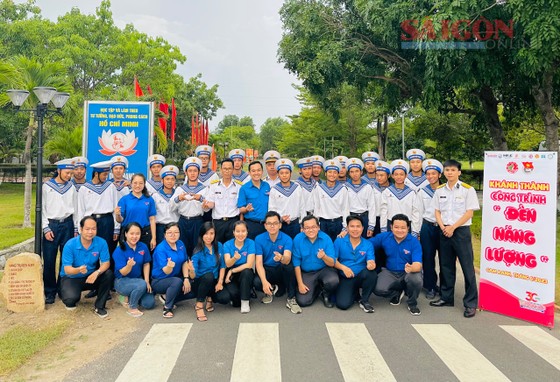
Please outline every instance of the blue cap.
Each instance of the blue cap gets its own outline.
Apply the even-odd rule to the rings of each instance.
[[[65,169],[72,170],[75,168],[75,159],[73,158],[69,158],[71,159],[63,159],[56,162],[55,163],[55,164],[59,170]]]
[[[383,171],[390,175],[391,172],[391,168],[390,164],[384,161],[380,160],[379,160],[375,162],[376,167],[376,171]]]
[[[375,162],[380,159],[380,158],[379,154],[373,151],[367,151],[362,154],[362,159],[364,163],[367,162],[371,161]]]
[[[417,159],[424,160],[426,156],[424,152],[425,151],[423,151],[419,149],[411,149],[406,152],[406,157],[409,161],[413,159]]]
[[[276,160],[275,165],[276,170],[278,171],[282,169],[287,169],[291,171],[292,171],[294,166],[292,161],[289,159],[285,159],[284,158]]]
[[[202,162],[199,158],[195,157],[190,157],[186,159],[185,160],[183,164],[183,170],[186,171],[188,167],[189,167],[193,166],[198,168],[198,170],[200,170],[202,166]]]
[[[168,176],[173,176],[176,178],[179,172],[179,170],[177,166],[171,165],[167,165],[162,168],[161,173],[160,175],[162,179]]]
[[[435,170],[442,174],[443,170],[443,166],[442,163],[437,160],[433,159],[427,159],[423,161],[422,166],[423,171],[425,172],[429,170]]]
[[[327,160],[323,163],[323,167],[325,171],[331,170],[335,170],[340,173],[341,165],[337,158],[332,158],[334,159]]]
[[[111,167],[112,162],[110,160],[108,161],[103,161],[95,163],[90,166],[93,170],[95,172],[109,172]]]
[[[154,154],[150,156],[149,157],[147,161],[148,166],[151,167],[156,164],[165,165],[166,159],[165,157],[159,154]]]
[[[352,168],[357,168],[361,170],[363,169],[364,165],[364,164],[361,159],[357,158],[349,158],[346,163],[346,167],[349,171]]]
[[[111,168],[112,168],[116,166],[122,166],[126,168],[124,169],[128,168],[128,161],[126,157],[122,156],[116,156],[112,158],[111,159],[111,163],[112,161]]]
[[[242,149],[234,149],[229,152],[229,158],[233,160],[235,159],[239,159],[243,160],[245,157],[245,151]]]
[[[401,159],[397,159],[393,161],[392,161],[390,165],[391,167],[391,174],[394,173],[395,170],[403,170],[405,173],[406,175],[409,171],[409,163]]]
[[[302,158],[297,161],[296,164],[300,169],[303,168],[312,167],[313,165],[313,161],[311,157],[305,157],[307,158]]]
[[[206,155],[210,156],[212,153],[212,147],[208,145],[199,145],[201,146],[197,146],[195,150],[195,154],[197,157],[201,155]]]
[[[87,158],[82,156],[78,156],[73,158],[75,167],[82,167],[86,168],[88,166],[89,162]]]

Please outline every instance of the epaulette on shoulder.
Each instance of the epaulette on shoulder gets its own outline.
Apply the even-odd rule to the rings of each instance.
[[[439,189],[445,187],[445,184],[442,184],[438,186],[437,189]]]
[[[220,180],[221,179],[217,179],[213,180],[209,183],[211,184],[215,184],[219,182]]]
[[[239,185],[241,185],[242,187],[243,183],[243,182],[237,179],[232,180]]]
[[[469,189],[473,187],[467,184],[462,182],[461,185],[466,188]]]

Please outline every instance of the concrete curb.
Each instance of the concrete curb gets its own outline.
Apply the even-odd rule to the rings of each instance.
[[[6,249],[0,251],[0,270],[3,270],[8,259],[20,253],[27,252],[34,253],[34,238],[31,238],[24,241]]]

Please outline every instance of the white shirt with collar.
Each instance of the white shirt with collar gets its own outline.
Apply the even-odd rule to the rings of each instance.
[[[342,216],[342,223],[343,227],[346,227],[346,218],[349,214],[348,195],[348,189],[344,183],[337,181],[333,188],[327,187],[327,182],[320,183],[314,188],[312,192],[313,208],[315,216],[326,219],[334,219]]]
[[[421,221],[417,204],[416,193],[409,187],[405,185],[404,189],[398,189],[393,185],[389,185],[381,194],[380,216],[381,232],[387,232],[387,221],[389,221],[397,214],[404,214],[411,220],[411,228],[412,234],[416,237],[418,236],[421,228]]]
[[[476,210],[480,209],[478,200],[475,189],[471,186],[458,180],[451,190],[447,182],[446,184],[440,186],[435,192],[433,200],[433,208],[440,211],[442,220],[444,225],[452,225],[460,219],[464,215],[467,210]],[[472,219],[470,219],[461,226],[470,226],[472,223]]]
[[[59,184],[54,178],[49,180],[42,185],[42,193],[43,197],[42,202],[42,224],[43,234],[51,230],[48,225],[49,219],[56,220],[64,220],[73,214],[74,225],[76,232],[78,227],[77,210],[77,190],[71,181]]]
[[[182,216],[189,218],[203,215],[204,211],[202,207],[202,203],[205,199],[208,193],[208,188],[201,183],[199,181],[198,184],[194,186],[190,186],[185,184],[177,188],[175,191],[171,201],[171,209],[178,212]],[[202,198],[199,200],[195,200],[190,194],[200,194]],[[183,194],[187,194],[186,199],[184,200],[179,200],[179,196]]]
[[[231,183],[227,186],[224,185],[222,180],[212,183],[208,189],[207,200],[214,203],[214,206],[212,210],[212,219],[220,219],[228,217],[234,217],[239,215],[239,209],[237,206],[239,191],[242,185],[240,181],[236,181],[232,179]]]
[[[290,182],[290,186],[287,188],[283,187],[280,183],[273,186],[271,188],[268,207],[269,211],[275,211],[281,216],[290,215],[290,221],[297,219],[301,220],[302,218],[306,216],[306,210],[303,203],[303,191],[297,182]]]
[[[175,210],[172,209],[172,203],[173,193],[168,195],[164,193],[162,188],[159,192],[152,194],[156,207],[156,223],[161,224],[168,224],[174,222],[174,223],[178,222],[179,218],[179,213]]]
[[[426,185],[428,186],[423,187],[417,191],[417,203],[421,219],[424,219],[432,223],[436,223],[435,212],[433,205],[433,197],[436,191],[432,189],[430,185]]]
[[[375,202],[374,190],[370,183],[360,178],[361,183],[357,185],[353,184],[352,181],[348,181],[346,185],[348,189],[349,212],[361,214],[368,211],[368,227],[364,227],[368,230],[374,230],[376,221],[376,212],[377,210]]]

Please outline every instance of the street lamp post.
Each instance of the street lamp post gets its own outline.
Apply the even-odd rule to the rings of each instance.
[[[41,256],[42,232],[42,186],[43,138],[43,126],[44,118],[50,115],[58,114],[62,115],[62,108],[70,97],[69,93],[59,92],[54,88],[50,87],[35,87],[33,90],[39,101],[35,109],[21,109],[21,107],[29,95],[29,92],[25,90],[8,90],[7,93],[13,104],[16,112],[34,112],[36,116],[38,128],[37,135],[37,170],[36,193],[35,236],[34,251]],[[49,102],[52,102],[56,109],[48,109]]]
[[[222,143],[223,149],[223,158],[221,159],[225,159],[227,156],[226,151],[229,144],[230,143],[226,141]]]

